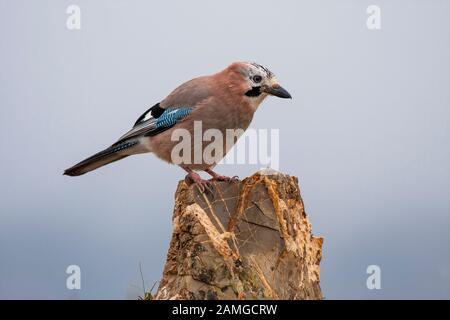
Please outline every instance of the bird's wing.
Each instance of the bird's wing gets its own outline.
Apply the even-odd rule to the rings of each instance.
[[[214,79],[210,76],[206,76],[202,77],[198,77],[184,83],[178,87],[167,96],[164,100],[160,102],[160,107],[164,109],[171,107],[186,106],[195,106],[204,100],[212,95],[212,87],[214,83]]]
[[[140,117],[132,129],[123,135],[115,144],[120,143],[128,139],[133,138],[140,136],[153,136],[170,128],[174,126],[177,122],[181,121],[191,113],[194,107],[183,106],[181,107],[171,107],[166,109],[162,109],[161,113],[157,117],[153,116],[151,112],[148,113],[148,115],[144,114]]]
[[[198,106],[200,102],[211,96],[211,81],[210,77],[206,76],[193,79],[182,84],[173,91],[163,100],[150,108],[139,117],[131,130],[124,134],[115,144],[122,142],[127,139],[143,135],[146,136],[152,136],[157,134],[170,128],[183,119]]]
[[[184,83],[171,92],[165,99],[150,108],[139,117],[135,123],[134,126],[141,124],[151,118],[158,118],[163,114],[166,109],[171,108],[189,106],[195,108],[196,105],[207,98],[211,96],[211,77],[205,76],[203,77],[198,77]]]

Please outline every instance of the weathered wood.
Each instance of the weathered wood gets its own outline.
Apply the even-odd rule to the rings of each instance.
[[[297,178],[277,173],[269,174],[257,173],[242,181],[213,183],[212,193],[201,194],[195,186],[190,187],[183,181],[179,183],[175,196],[175,206],[173,216],[173,233],[162,278],[154,299],[322,299],[320,284],[320,265],[323,238],[312,236],[311,227],[306,215],[298,184]]]

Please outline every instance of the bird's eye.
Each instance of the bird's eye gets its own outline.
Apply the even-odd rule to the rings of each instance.
[[[259,83],[262,81],[262,77],[258,75],[254,75],[256,76],[253,76],[252,80],[254,81],[252,82]]]

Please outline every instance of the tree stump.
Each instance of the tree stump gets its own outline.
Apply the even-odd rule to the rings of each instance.
[[[162,278],[154,299],[323,299],[320,287],[320,266],[323,238],[313,236],[300,193],[297,178],[274,172],[268,173],[258,172],[242,181],[214,182],[210,192],[201,193],[195,185],[189,186],[183,181],[179,182],[175,197],[175,206],[173,214],[173,233]]]

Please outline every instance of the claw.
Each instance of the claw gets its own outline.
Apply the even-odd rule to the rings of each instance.
[[[190,185],[195,184],[203,194],[205,192],[207,191],[211,193],[212,193],[212,191],[210,187],[210,182],[207,180],[202,179],[197,173],[193,172],[189,172],[187,176],[186,174],[185,180],[188,185]]]
[[[228,181],[228,183],[231,179],[230,177],[219,175],[218,175],[210,179],[208,180],[210,181]]]
[[[209,179],[209,181],[223,181],[231,183],[239,181],[239,177],[237,176],[230,177],[226,176],[219,175],[219,176]]]
[[[208,181],[224,181],[232,183],[230,182],[235,182],[239,180],[239,177],[237,176],[229,177],[222,175],[218,174],[210,169],[208,169],[204,171],[206,172],[212,176],[212,178]]]

